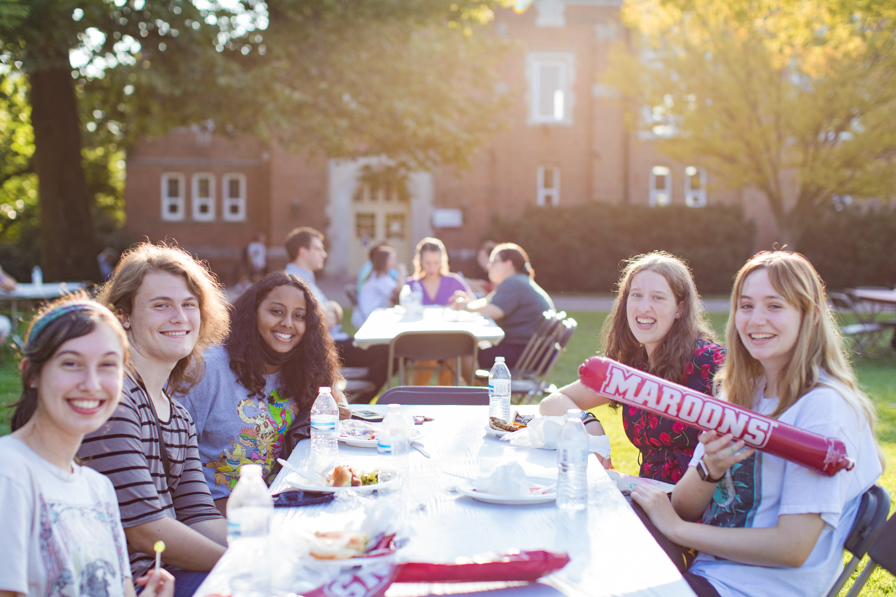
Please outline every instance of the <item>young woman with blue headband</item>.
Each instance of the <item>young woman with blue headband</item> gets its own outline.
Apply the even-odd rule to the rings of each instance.
[[[4,533],[0,543],[0,596],[60,594],[65,595],[87,595],[99,588],[105,595],[135,596],[135,591],[114,487],[106,477],[76,462],[75,455],[85,434],[96,431],[113,413],[120,399],[123,375],[129,347],[120,323],[107,308],[81,296],[54,302],[35,318],[29,331],[21,368],[23,387],[21,398],[15,405],[11,435],[0,438],[0,501],[4,509]],[[142,595],[171,597],[175,580],[163,569],[136,580],[143,587]]]

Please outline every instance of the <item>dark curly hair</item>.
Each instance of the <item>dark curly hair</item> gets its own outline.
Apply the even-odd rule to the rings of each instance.
[[[306,284],[295,276],[279,271],[267,275],[249,288],[233,303],[231,331],[224,344],[230,360],[230,368],[235,373],[240,384],[248,390],[251,396],[257,395],[263,398],[265,387],[264,373],[265,367],[262,344],[264,340],[257,330],[256,316],[258,308],[268,294],[276,287],[286,285],[294,287],[304,294],[306,305],[305,332],[300,342],[297,354],[280,368],[279,392],[282,396],[294,402],[301,411],[310,408],[321,386],[335,386],[339,373],[338,355],[318,303]]]

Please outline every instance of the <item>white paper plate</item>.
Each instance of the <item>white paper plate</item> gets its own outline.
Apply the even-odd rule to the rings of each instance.
[[[366,556],[342,559],[320,559],[309,556],[310,561],[315,565],[327,567],[346,568],[350,568],[372,564],[388,563],[396,559],[397,549],[387,553],[375,556]]]
[[[474,482],[465,482],[458,485],[457,490],[461,493],[476,500],[487,503],[505,505],[530,505],[547,503],[557,500],[556,488],[545,494],[539,494],[527,496],[513,496],[487,493],[476,491]],[[542,477],[526,477],[531,485],[538,485],[547,486],[555,483],[555,480]]]
[[[355,438],[348,436],[339,436],[338,440],[349,446],[365,448],[377,448],[377,439],[367,439]],[[423,435],[422,429],[413,429],[410,439],[412,442],[420,439]]]
[[[396,484],[398,479],[394,475],[387,480],[376,484],[368,485],[344,487],[337,487],[313,484],[308,481],[296,473],[291,473],[283,480],[288,486],[305,491],[310,491],[326,493],[341,493],[353,491],[360,492],[367,492],[375,490],[388,488]]]

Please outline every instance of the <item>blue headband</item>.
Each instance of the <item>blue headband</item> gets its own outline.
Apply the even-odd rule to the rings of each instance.
[[[34,345],[35,341],[47,326],[64,315],[84,311],[94,311],[99,312],[99,305],[88,303],[82,303],[76,302],[65,304],[53,309],[40,317],[33,325],[27,338],[26,351],[30,350]]]

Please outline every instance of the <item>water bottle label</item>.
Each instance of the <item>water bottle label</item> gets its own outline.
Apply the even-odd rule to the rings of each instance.
[[[311,417],[311,427],[313,431],[328,432],[336,432],[336,421],[334,417],[327,417],[325,418]]]
[[[502,396],[509,395],[511,391],[511,384],[510,380],[494,379],[489,380],[489,393]]]
[[[392,454],[392,446],[390,442],[382,440],[378,440],[377,447],[378,453],[383,454]]]
[[[240,523],[232,520],[227,520],[226,529],[227,537],[229,541],[240,538],[241,534]]]

